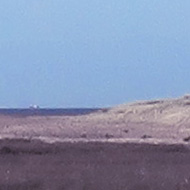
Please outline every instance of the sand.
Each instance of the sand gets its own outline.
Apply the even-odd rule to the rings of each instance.
[[[144,101],[121,105],[112,108],[100,110],[94,113],[85,115],[75,116],[30,116],[26,117],[20,116],[14,116],[0,115],[0,128],[1,132],[0,135],[2,138],[9,137],[14,138],[45,139],[50,141],[59,140],[57,141],[80,140],[104,140],[111,139],[117,141],[128,141],[132,140],[150,142],[154,143],[158,142],[171,143],[184,143],[188,142],[188,138],[190,135],[190,96],[186,96],[176,99],[169,99],[149,101]]]
[[[0,189],[39,190],[116,190],[190,190],[190,137],[190,96],[185,96],[177,99],[146,101],[136,102],[98,111],[94,113],[80,116],[28,116],[30,117],[0,115]]]

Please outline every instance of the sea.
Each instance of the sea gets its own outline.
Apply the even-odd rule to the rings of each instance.
[[[0,108],[0,115],[20,116],[64,116],[73,116],[89,114],[101,110],[100,108],[44,108],[34,109],[26,108],[28,109],[14,108],[10,108],[12,109],[6,108]]]

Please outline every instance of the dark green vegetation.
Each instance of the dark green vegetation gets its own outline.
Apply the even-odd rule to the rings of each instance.
[[[161,145],[139,144],[130,143],[130,144],[104,143],[92,142],[86,143],[82,142],[76,143],[63,143],[47,144],[40,141],[18,140],[7,140],[0,141],[0,190],[75,190],[171,190],[190,190],[190,151],[187,145]]]

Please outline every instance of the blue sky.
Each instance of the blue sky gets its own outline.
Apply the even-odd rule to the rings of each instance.
[[[43,107],[97,107],[110,106],[136,100],[180,96],[190,92],[190,10],[190,0],[184,0],[65,0],[0,0],[0,107],[27,107],[31,104],[37,104]]]

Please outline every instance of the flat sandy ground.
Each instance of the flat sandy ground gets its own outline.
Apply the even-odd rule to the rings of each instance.
[[[177,99],[146,101],[123,105],[108,109],[104,109],[92,114],[77,116],[30,116],[26,117],[20,116],[0,115],[0,190],[30,190],[34,189],[39,190],[143,190],[190,190],[190,96]]]

